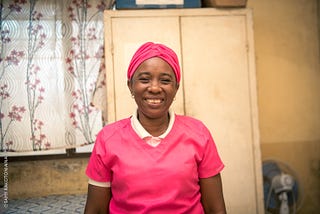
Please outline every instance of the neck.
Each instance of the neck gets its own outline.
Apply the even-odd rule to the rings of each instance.
[[[166,116],[158,118],[149,118],[139,114],[139,112],[137,116],[141,124],[147,132],[151,134],[152,136],[157,137],[164,133],[167,129],[169,125],[169,123],[170,117],[168,112],[166,115]]]

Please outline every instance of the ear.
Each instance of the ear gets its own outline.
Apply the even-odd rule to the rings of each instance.
[[[176,84],[176,89],[178,90],[180,85],[177,81]]]
[[[132,89],[132,81],[131,80],[127,80],[127,85],[130,91],[131,95],[133,94]]]

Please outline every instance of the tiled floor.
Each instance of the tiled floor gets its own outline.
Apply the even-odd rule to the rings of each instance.
[[[43,213],[48,214],[60,214],[58,213],[64,214],[83,213],[86,200],[86,195],[54,195],[38,198],[34,198],[19,200],[10,200],[7,208],[5,210],[3,204],[1,204],[0,213],[9,214],[27,214],[25,213],[39,214]]]

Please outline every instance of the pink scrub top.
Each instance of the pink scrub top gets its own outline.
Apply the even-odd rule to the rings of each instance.
[[[154,147],[146,143],[133,129],[131,124],[130,117],[105,126],[98,134],[94,148],[87,167],[86,173],[89,178],[99,183],[110,182],[111,186],[112,196],[109,207],[110,213],[125,213],[136,214],[170,213],[174,214],[185,213],[195,213],[199,214],[204,213],[201,202],[201,198],[199,182],[199,178],[207,178],[218,174],[224,167],[217,151],[217,148],[209,131],[202,122],[193,118],[179,115],[175,115],[175,119],[171,131],[163,138],[158,146]]]

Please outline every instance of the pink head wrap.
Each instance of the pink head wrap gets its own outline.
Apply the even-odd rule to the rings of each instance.
[[[138,48],[138,49],[133,56],[131,60],[128,68],[127,77],[129,79],[131,79],[139,65],[144,61],[150,58],[155,57],[159,57],[166,61],[172,68],[174,72],[176,77],[176,80],[179,84],[181,78],[180,69],[178,58],[176,54],[173,50],[166,46],[162,44],[158,44],[151,42],[147,42]]]

